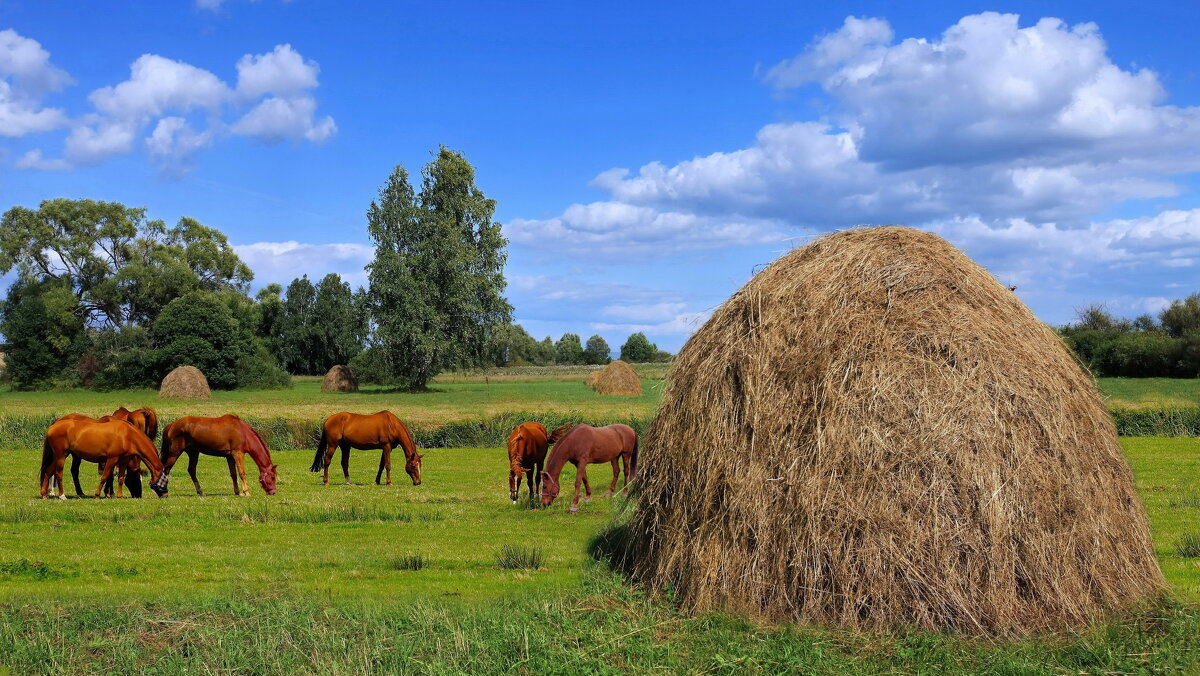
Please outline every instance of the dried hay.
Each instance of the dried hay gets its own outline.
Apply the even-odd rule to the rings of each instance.
[[[170,372],[162,381],[159,392],[159,398],[192,399],[207,399],[211,397],[211,392],[206,378],[200,370],[192,366],[179,366]]]
[[[591,385],[596,392],[601,395],[617,395],[638,396],[642,395],[642,389],[640,379],[632,367],[626,362],[622,360],[615,360],[607,365],[599,374]]]
[[[354,392],[358,391],[358,382],[356,377],[351,368],[345,365],[334,365],[323,378],[321,390],[324,392]]]
[[[589,372],[585,379],[585,384],[589,387],[594,388],[598,379],[603,371],[603,369],[597,369]]]
[[[635,577],[658,590],[669,584],[686,610],[727,609],[765,618],[880,629],[906,626],[987,635],[1014,635],[1086,625],[1106,611],[1128,610],[1164,587],[1142,506],[1101,396],[1052,331],[992,276],[938,236],[906,228],[880,227],[831,234],[774,262],[730,298],[686,344],[674,362],[663,403],[642,444],[641,495],[630,526],[630,563]]]

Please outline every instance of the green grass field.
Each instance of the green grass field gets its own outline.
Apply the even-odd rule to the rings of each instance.
[[[1117,405],[1132,408],[1162,407],[1193,407],[1200,406],[1200,379],[1140,378],[1103,378],[1098,381],[1101,389],[1111,405]]]
[[[585,554],[587,543],[625,502],[599,497],[572,516],[561,502],[547,511],[512,505],[507,496],[505,455],[502,449],[430,449],[425,457],[424,484],[415,488],[399,470],[392,488],[373,485],[378,453],[355,451],[350,462],[353,485],[323,485],[308,469],[311,453],[276,452],[280,470],[279,494],[268,499],[253,482],[251,498],[234,498],[226,467],[220,459],[201,457],[200,480],[209,496],[197,497],[182,465],[174,471],[169,499],[36,500],[38,454],[32,450],[0,452],[0,664],[18,673],[163,673],[229,671],[235,673],[560,673],[646,671],[659,667],[675,672],[970,673],[1195,673],[1200,667],[1200,560],[1177,557],[1174,544],[1186,532],[1200,532],[1200,439],[1122,439],[1149,511],[1157,552],[1176,600],[1133,618],[1080,635],[1028,641],[989,643],[924,633],[878,636],[794,627],[772,628],[726,615],[682,616],[664,599],[652,600]],[[506,544],[538,549],[544,558],[538,569],[501,569],[496,556]],[[405,571],[405,556],[422,556],[425,568]],[[84,465],[84,489],[95,490],[94,466]],[[593,485],[604,486],[607,467],[592,466]]]

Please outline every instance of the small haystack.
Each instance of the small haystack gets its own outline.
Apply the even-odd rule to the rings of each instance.
[[[1051,330],[992,276],[938,236],[906,228],[880,227],[834,233],[777,260],[729,299],[686,344],[675,361],[660,411],[641,443],[641,495],[632,519],[629,559],[634,575],[654,589],[670,584],[686,610],[738,610],[763,618],[871,628],[915,627],[989,635],[1013,635],[1083,626],[1107,611],[1126,610],[1155,595],[1164,583],[1151,543],[1145,514],[1102,398]]]
[[[159,398],[192,399],[207,399],[211,397],[211,392],[205,375],[198,369],[192,366],[179,366],[170,372],[162,381],[159,392]]]
[[[354,392],[358,391],[358,382],[356,377],[351,368],[345,365],[334,365],[323,378],[321,390],[325,392]]]
[[[639,377],[632,367],[626,362],[622,360],[615,360],[607,365],[599,374],[590,385],[599,395],[615,395],[638,396],[642,395],[642,389]]]

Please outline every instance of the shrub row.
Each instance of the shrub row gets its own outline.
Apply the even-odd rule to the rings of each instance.
[[[560,425],[572,423],[584,423],[602,425],[619,422],[632,426],[640,435],[649,423],[651,418],[600,419],[578,412],[510,412],[483,419],[450,422],[438,425],[408,425],[418,446],[425,448],[495,447],[505,445],[508,436],[514,427],[522,422],[533,420],[543,423],[549,431]],[[243,416],[244,420],[259,432],[272,450],[315,450],[320,437],[321,421]],[[39,449],[46,430],[58,415],[52,414],[38,415],[0,415],[0,450]],[[175,418],[162,417],[160,421],[160,430]]]
[[[609,424],[617,422],[629,425],[642,435],[652,418],[599,419],[577,412],[510,412],[487,418],[452,422],[436,425],[409,425],[416,442],[422,448],[496,447],[504,445],[509,434],[517,424],[531,420],[542,422],[548,430],[567,423]],[[1120,436],[1200,437],[1200,407],[1132,409],[1115,407],[1110,409]],[[320,434],[320,421],[291,420],[280,417],[266,418],[247,416],[244,420],[257,429],[272,450],[311,450],[316,448]],[[35,449],[40,447],[46,428],[55,420],[56,415],[0,415],[0,450]],[[160,428],[171,422],[172,418],[162,418]]]

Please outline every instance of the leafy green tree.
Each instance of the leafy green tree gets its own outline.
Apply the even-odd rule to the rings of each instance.
[[[283,290],[281,285],[277,283],[270,283],[257,292],[255,299],[259,309],[260,319],[256,334],[260,338],[279,364],[285,364],[282,354],[282,338],[284,307],[282,298]]]
[[[1173,301],[1160,315],[1160,320],[1163,328],[1172,338],[1181,338],[1186,334],[1192,331],[1200,331],[1200,293],[1193,293],[1185,299]]]
[[[368,327],[367,318],[363,308],[361,295],[357,297],[348,284],[337,273],[330,273],[321,279],[316,286],[310,334],[314,342],[313,373],[323,374],[336,364],[348,364],[352,357],[362,351]]]
[[[536,358],[532,360],[536,365],[543,366],[553,364],[555,359],[555,346],[554,342],[550,336],[546,336],[542,341],[538,343],[535,353]]]
[[[565,365],[575,365],[584,363],[584,353],[580,338],[578,334],[566,333],[555,344],[555,355],[554,359],[555,363]]]
[[[203,372],[211,386],[218,389],[231,389],[237,386],[237,363],[242,354],[241,328],[227,304],[214,293],[197,291],[169,302],[154,325],[154,335],[159,346],[158,359],[163,374],[181,365],[194,366]]]
[[[584,360],[586,364],[595,365],[603,365],[611,362],[611,350],[604,338],[597,334],[589,338],[584,349]]]
[[[371,313],[378,345],[387,353],[383,361],[392,369],[397,383],[415,389],[423,389],[431,378],[447,368],[476,366],[486,362],[489,335],[494,328],[511,321],[511,307],[502,295],[505,285],[503,267],[506,259],[505,246],[499,223],[494,222],[495,201],[485,197],[475,184],[474,170],[462,155],[443,147],[423,170],[421,193],[415,193],[403,166],[397,166],[368,210],[368,230],[377,250],[374,261],[368,266]]]
[[[319,368],[315,364],[316,350],[314,330],[316,323],[316,287],[304,276],[293,280],[288,286],[283,305],[283,315],[281,321],[281,353],[283,367],[290,373],[309,375],[316,374]]]
[[[656,345],[650,342],[647,337],[643,332],[636,332],[630,336],[621,348],[621,359],[627,362],[634,363],[645,363],[654,361],[659,351]]]
[[[539,357],[539,345],[535,339],[527,333],[523,327],[513,324],[507,324],[496,328],[493,332],[490,341],[490,355],[489,362],[500,367],[513,365],[534,364],[538,363]]]
[[[0,331],[7,340],[5,372],[18,389],[30,389],[47,386],[63,378],[77,356],[75,347],[84,335],[84,329],[75,312],[76,300],[70,288],[56,280],[39,282],[26,277],[19,277],[9,289],[6,299],[0,307]]]

